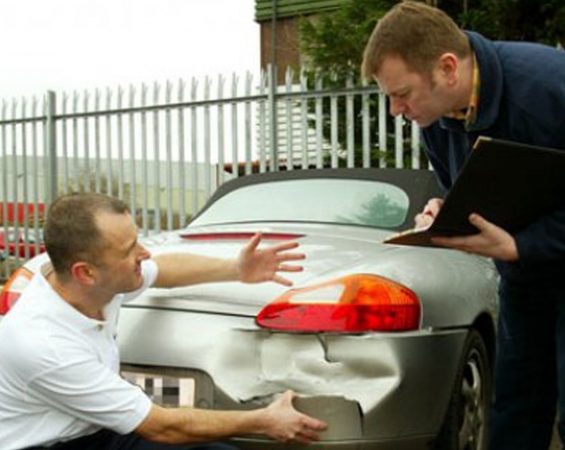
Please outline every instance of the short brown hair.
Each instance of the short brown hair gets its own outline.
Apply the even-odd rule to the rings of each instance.
[[[85,261],[92,262],[105,247],[105,243],[101,231],[96,224],[96,216],[102,212],[121,214],[129,213],[129,207],[120,200],[102,194],[92,193],[75,193],[61,196],[53,202],[48,211],[44,232],[45,246],[54,269],[59,276],[68,277],[71,266],[78,261]]]
[[[365,48],[362,66],[362,75],[369,80],[379,72],[383,60],[387,57],[400,57],[410,70],[423,74],[430,73],[433,66],[441,55],[447,52],[455,53],[458,57],[463,58],[470,55],[470,45],[466,35],[447,14],[438,9],[416,1],[404,1],[396,5],[378,21]]]

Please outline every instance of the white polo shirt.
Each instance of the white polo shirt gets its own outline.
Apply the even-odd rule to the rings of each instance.
[[[47,445],[91,434],[105,427],[123,434],[131,432],[146,418],[152,403],[141,390],[119,377],[119,355],[116,342],[117,322],[121,304],[137,296],[156,280],[158,268],[150,259],[142,264],[144,284],[137,292],[116,295],[104,310],[105,322],[88,318],[64,301],[51,287],[43,273],[36,274],[12,310],[0,321],[0,450],[14,450],[39,445]]]

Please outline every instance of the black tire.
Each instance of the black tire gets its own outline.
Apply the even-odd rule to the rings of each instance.
[[[486,450],[488,446],[488,434],[489,429],[488,416],[490,405],[492,389],[492,372],[488,355],[484,340],[478,331],[471,329],[467,336],[451,397],[443,424],[434,446],[434,450]]]

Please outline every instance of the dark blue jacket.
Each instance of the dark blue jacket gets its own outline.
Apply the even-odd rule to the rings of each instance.
[[[565,51],[538,44],[519,42],[503,42],[491,41],[476,33],[467,32],[470,42],[476,55],[480,73],[480,91],[477,121],[466,129],[462,121],[447,118],[443,118],[422,130],[428,156],[444,189],[448,191],[472,149],[473,144],[479,135],[483,135],[530,144],[565,150]],[[502,276],[514,281],[549,280],[565,283],[565,207],[541,218],[523,230],[514,235],[520,256],[520,261],[516,263],[496,262]]]

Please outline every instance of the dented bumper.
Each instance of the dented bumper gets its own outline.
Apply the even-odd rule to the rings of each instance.
[[[294,390],[299,396],[295,403],[297,408],[328,423],[328,430],[322,434],[322,442],[313,444],[314,448],[365,449],[382,449],[423,448],[439,431],[448,403],[466,331],[462,329],[435,332],[430,330],[406,333],[376,333],[359,335],[274,333],[257,328],[252,318],[124,306],[121,312],[119,338],[122,361],[127,364],[161,368],[188,369],[206,374],[199,383],[210,385],[201,391],[208,397],[196,405],[210,405],[217,409],[247,409],[269,404],[274,396],[288,389]],[[278,448],[278,443],[250,437],[238,440],[238,445],[247,448]]]

